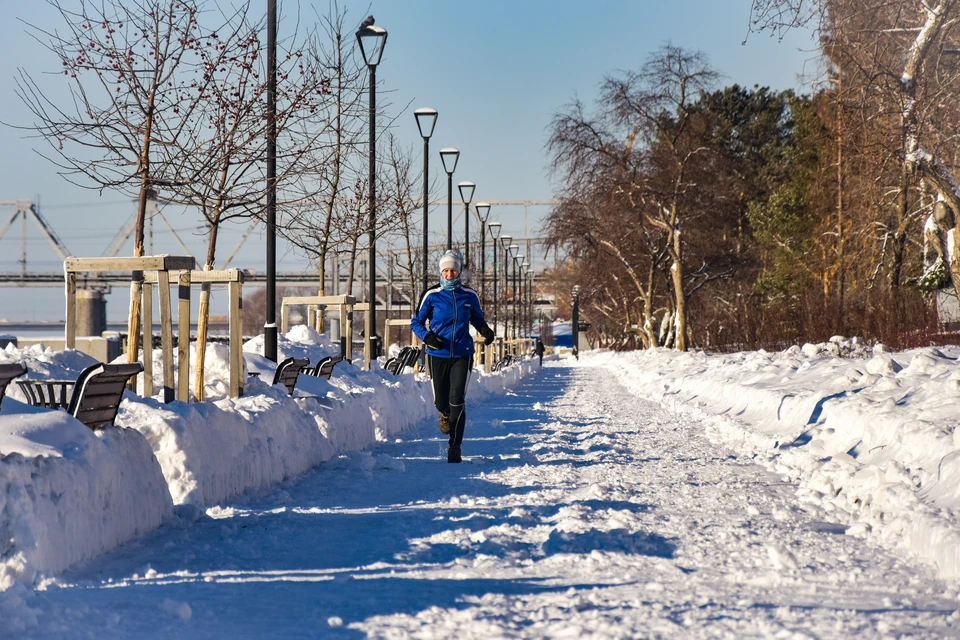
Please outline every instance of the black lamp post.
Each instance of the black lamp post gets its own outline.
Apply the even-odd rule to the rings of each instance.
[[[481,230],[480,237],[481,247],[480,283],[480,298],[482,304],[485,298],[485,244],[486,222],[491,206],[489,203],[481,202],[476,205],[475,209],[481,224]]]
[[[534,274],[528,264],[527,273],[527,280],[526,284],[527,296],[527,303],[525,308],[527,327],[527,333],[528,337],[532,337],[534,328],[533,315],[535,296],[534,286],[533,282]]]
[[[376,170],[376,68],[380,62],[387,37],[387,30],[373,24],[373,17],[369,15],[356,34],[363,59],[369,70],[369,240],[369,288],[368,297],[369,309],[366,315],[366,326],[365,335],[370,363],[377,357],[376,348],[376,190],[375,186]]]
[[[525,336],[530,337],[529,315],[528,311],[530,300],[530,289],[529,285],[530,271],[530,263],[525,261],[521,265],[522,270],[523,304],[521,311],[521,325]]]
[[[502,265],[503,269],[503,294],[504,301],[503,310],[504,340],[508,339],[509,316],[507,312],[505,293],[509,286],[509,265],[508,261],[510,251],[509,247],[513,237],[509,235],[503,235],[500,240],[503,248],[503,252],[504,257]]]
[[[493,293],[494,313],[493,317],[494,321],[494,327],[496,328],[499,316],[498,315],[497,279],[498,263],[497,259],[499,251],[497,240],[502,226],[500,222],[493,222],[488,225],[493,242]]]
[[[523,266],[527,257],[521,254],[517,258],[517,291],[518,295],[517,300],[520,304],[517,308],[515,322],[517,326],[517,338],[523,338],[523,303],[525,291],[523,289]]]
[[[266,173],[267,188],[266,203],[267,230],[266,249],[266,303],[264,333],[264,357],[274,362],[278,359],[277,345],[278,337],[276,321],[276,54],[277,48],[276,39],[277,21],[276,0],[268,0],[267,5],[268,20],[267,31],[267,108]]]
[[[423,174],[424,178],[423,201],[423,267],[421,297],[428,287],[428,271],[429,267],[428,248],[428,201],[429,179],[429,140],[432,135],[438,115],[436,110],[429,108],[419,108],[414,113],[419,131],[424,141],[424,165]]]
[[[511,303],[511,320],[512,330],[511,335],[514,340],[518,337],[517,320],[518,291],[517,274],[517,268],[520,258],[518,254],[519,250],[519,245],[511,245],[510,249],[512,258],[512,290]]]
[[[572,352],[576,359],[579,359],[578,339],[579,325],[579,302],[580,286],[575,284],[572,291],[573,304],[572,309]]]
[[[470,251],[469,227],[470,211],[470,205],[476,186],[473,182],[466,181],[458,183],[458,187],[465,210],[465,235],[464,242],[465,250],[462,268],[466,270],[470,261],[469,259]]]
[[[440,151],[441,160],[448,177],[448,209],[447,232],[447,250],[452,250],[452,176],[456,167],[460,153],[456,148],[445,148]]]

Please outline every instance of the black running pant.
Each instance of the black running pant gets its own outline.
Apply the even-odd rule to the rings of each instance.
[[[449,416],[450,429],[449,440],[450,446],[460,446],[463,440],[465,425],[465,398],[466,388],[472,368],[473,360],[473,355],[454,358],[441,358],[427,355],[427,358],[436,408],[442,413]]]

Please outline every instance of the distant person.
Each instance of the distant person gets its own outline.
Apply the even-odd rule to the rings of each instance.
[[[539,337],[536,340],[535,348],[534,350],[535,354],[539,359],[540,368],[542,367],[543,357],[545,351],[545,347],[543,343]]]
[[[477,292],[461,283],[460,276],[462,262],[459,252],[448,250],[439,260],[440,282],[425,291],[410,324],[413,331],[426,346],[428,372],[431,376],[435,405],[440,414],[439,421],[441,432],[449,435],[448,463],[460,463],[465,424],[465,399],[466,387],[473,368],[474,342],[468,329],[472,323],[488,345],[493,342],[495,334],[485,321]]]

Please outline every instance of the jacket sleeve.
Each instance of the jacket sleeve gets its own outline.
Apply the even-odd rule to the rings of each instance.
[[[429,299],[426,292],[422,297],[416,313],[410,320],[411,329],[422,342],[429,330],[424,326],[429,316],[430,306]]]
[[[470,322],[478,332],[483,328],[487,326],[481,307],[481,304],[478,296],[476,296],[476,304],[471,306]]]

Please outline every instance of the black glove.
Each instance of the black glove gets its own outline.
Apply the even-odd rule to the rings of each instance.
[[[443,342],[441,338],[434,332],[431,331],[426,334],[423,341],[426,346],[430,349],[439,349],[443,348]]]
[[[488,325],[484,325],[478,332],[484,337],[484,344],[489,345],[494,342],[495,337],[495,333]]]

